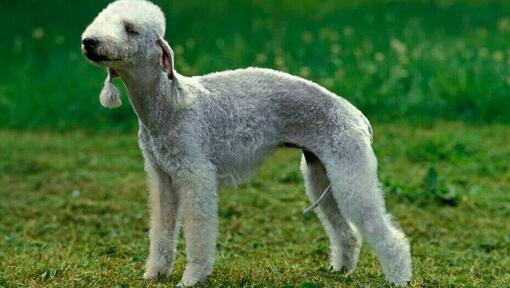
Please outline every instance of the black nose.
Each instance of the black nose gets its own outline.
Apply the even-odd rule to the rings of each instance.
[[[99,41],[97,39],[93,38],[84,38],[82,42],[86,50],[91,50],[95,48],[96,48],[99,43]]]

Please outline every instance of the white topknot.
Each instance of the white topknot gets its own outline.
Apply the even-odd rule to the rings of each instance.
[[[109,18],[113,15],[121,16],[125,19],[129,19],[146,27],[152,28],[157,33],[159,37],[164,37],[166,25],[165,17],[161,9],[156,5],[149,1],[143,0],[118,0],[108,5],[96,18]]]

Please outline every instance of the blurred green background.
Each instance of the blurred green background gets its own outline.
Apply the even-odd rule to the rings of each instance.
[[[374,127],[374,146],[379,162],[379,175],[389,209],[411,240],[414,271],[413,287],[510,287],[510,117],[510,1],[431,0],[383,1],[296,1],[156,0],[167,15],[167,37],[176,54],[176,68],[184,76],[251,66],[275,68],[313,80],[352,102],[368,116]],[[148,198],[142,157],[136,145],[136,120],[123,90],[123,107],[111,111],[100,106],[98,97],[106,72],[89,64],[80,53],[80,34],[109,1],[25,0],[0,0],[0,197],[0,287],[173,287],[179,280],[184,267],[184,248],[181,240],[173,275],[148,283],[141,278],[148,249]],[[388,287],[373,252],[364,244],[357,270],[351,276],[329,271],[327,238],[316,216],[301,214],[308,205],[299,168],[300,151],[283,149],[268,159],[252,180],[237,187],[226,187],[221,195],[218,250],[214,273],[202,287]],[[116,78],[118,88],[124,85]]]
[[[510,6],[504,1],[346,1],[346,5],[338,1],[215,1],[211,6],[197,0],[182,1],[154,1],[163,7],[168,19],[167,38],[176,52],[176,67],[184,76],[249,66],[261,66],[287,71],[315,81],[351,101],[374,121],[391,121],[403,119],[424,122],[445,119],[483,123],[490,122],[508,122],[510,118],[510,50],[507,45],[510,34]],[[85,27],[108,1],[98,0],[78,2],[63,0],[41,1],[32,0],[12,1],[0,1],[0,23],[3,27],[0,51],[3,66],[0,70],[0,126],[12,128],[37,128],[68,129],[80,127],[96,129],[100,127],[131,129],[136,124],[128,104],[119,110],[109,111],[99,107],[97,97],[106,73],[87,63],[80,54],[80,36]]]

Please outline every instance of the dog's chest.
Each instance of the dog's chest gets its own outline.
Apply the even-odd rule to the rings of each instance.
[[[185,157],[188,153],[186,147],[181,143],[177,137],[174,137],[170,134],[153,137],[145,131],[141,131],[139,134],[139,140],[140,148],[150,157],[152,162],[156,164],[168,173],[172,173],[184,168],[189,164]]]

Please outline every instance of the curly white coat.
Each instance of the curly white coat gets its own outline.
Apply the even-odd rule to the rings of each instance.
[[[83,33],[83,39],[95,39],[94,47],[82,47],[85,55],[95,63],[108,68],[108,76],[101,94],[101,104],[110,107],[120,106],[119,93],[110,81],[119,74],[129,91],[129,100],[139,120],[139,144],[145,159],[145,167],[150,179],[151,209],[150,250],[144,277],[150,279],[171,272],[181,219],[184,225],[187,264],[180,285],[191,286],[204,279],[212,272],[218,227],[218,184],[225,182],[239,182],[251,173],[268,153],[281,146],[292,146],[303,150],[302,168],[308,195],[313,202],[329,184],[332,191],[319,206],[316,211],[331,241],[331,264],[335,270],[346,269],[349,273],[355,268],[361,244],[360,232],[374,249],[380,261],[387,280],[398,285],[405,285],[411,278],[411,261],[409,244],[404,235],[390,220],[384,206],[383,194],[378,186],[376,157],[371,147],[372,132],[369,123],[360,111],[345,100],[314,83],[288,74],[268,69],[252,68],[221,72],[198,77],[185,77],[175,72],[173,65],[173,51],[163,39],[165,31],[165,18],[159,7],[145,0],[119,0],[106,7]]]

